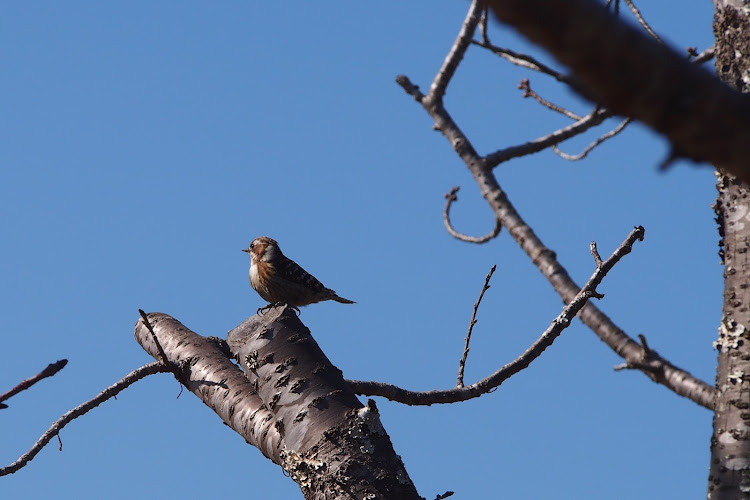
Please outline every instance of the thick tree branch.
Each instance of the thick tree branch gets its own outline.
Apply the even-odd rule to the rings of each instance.
[[[227,343],[198,335],[167,315],[156,313],[146,315],[154,335],[141,318],[136,327],[136,339],[154,358],[162,356],[154,342],[157,338],[169,363],[180,367],[178,375],[182,383],[220,416],[225,423],[282,468],[299,485],[306,499],[420,498],[379,419],[377,408],[372,400],[363,406],[343,379],[340,371],[330,363],[291,307],[274,307],[260,316],[253,316],[231,331]],[[227,356],[230,352],[241,365],[242,371]]]
[[[750,98],[734,90],[715,77],[637,29],[620,20],[595,0],[569,0],[558,2],[539,0],[486,0],[501,21],[514,27],[533,42],[541,46],[571,70],[577,83],[575,87],[584,96],[616,113],[642,121],[669,140],[676,156],[709,163],[724,168],[747,182],[750,176]]]
[[[152,374],[171,371],[171,367],[165,365],[159,362],[154,362],[135,370],[111,386],[107,388],[94,398],[67,412],[54,423],[39,439],[30,450],[8,466],[0,468],[0,476],[11,474],[22,468],[36,456],[67,424],[109,399],[116,396],[120,392],[134,383]]]
[[[460,385],[452,389],[425,391],[411,391],[386,383],[348,380],[353,390],[359,394],[380,396],[409,405],[429,405],[441,403],[453,403],[478,397],[495,389],[512,376],[529,366],[532,361],[539,357],[569,325],[574,317],[584,306],[591,297],[599,298],[604,297],[595,290],[604,277],[621,258],[631,252],[634,241],[643,239],[644,229],[637,226],[606,261],[602,262],[592,250],[596,261],[596,269],[586,284],[564,308],[561,313],[542,334],[524,353],[489,376],[469,386]]]

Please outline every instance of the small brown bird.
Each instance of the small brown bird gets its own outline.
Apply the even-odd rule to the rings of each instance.
[[[248,248],[242,250],[251,256],[251,266],[249,272],[250,283],[253,288],[261,297],[272,305],[281,304],[286,304],[295,308],[327,300],[333,300],[341,303],[350,304],[355,302],[338,296],[333,290],[327,288],[319,281],[297,264],[282,253],[276,241],[270,237],[262,236],[253,240]]]

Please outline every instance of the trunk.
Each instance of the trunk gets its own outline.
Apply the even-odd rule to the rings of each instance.
[[[750,189],[734,177],[721,172],[718,175],[718,199],[715,207],[720,228],[725,285],[722,318],[717,342],[718,358],[715,407],[708,492],[708,499],[750,498],[750,387],[750,333],[747,328],[750,324],[750,219]],[[714,26],[716,41],[716,70],[721,79],[744,93],[750,81],[747,76],[750,65],[750,26],[747,13],[716,1],[717,7]]]

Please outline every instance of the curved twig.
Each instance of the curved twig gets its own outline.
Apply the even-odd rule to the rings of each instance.
[[[446,229],[450,235],[459,240],[470,243],[483,244],[498,236],[501,230],[502,226],[499,220],[496,218],[495,226],[491,232],[483,236],[479,237],[470,236],[459,232],[454,229],[450,220],[450,209],[454,201],[457,201],[457,193],[460,188],[456,186],[451,189],[449,193],[445,194],[446,202],[443,213],[443,219]]]
[[[613,129],[599,137],[585,148],[578,155],[570,155],[560,150],[557,145],[553,145],[552,148],[555,153],[563,159],[571,161],[577,161],[586,157],[592,150],[605,141],[615,136],[624,130],[633,120],[629,118],[628,117]]]
[[[507,147],[499,150],[486,156],[485,160],[488,167],[493,168],[511,159],[539,152],[545,149],[582,133],[599,124],[614,115],[608,110],[595,108],[593,111],[574,123],[548,134],[533,141],[518,145]]]
[[[133,371],[114,384],[107,388],[92,399],[67,412],[54,423],[50,427],[38,440],[29,451],[7,466],[0,468],[0,477],[16,472],[33,459],[68,423],[116,395],[134,383],[150,375],[165,372],[170,372],[171,368],[159,362],[152,362]]]
[[[492,391],[512,376],[529,366],[531,362],[540,356],[554,341],[570,323],[591,297],[602,298],[603,296],[596,291],[596,287],[619,260],[630,252],[635,241],[642,240],[645,232],[641,226],[635,228],[606,261],[596,260],[596,269],[586,284],[576,295],[571,302],[564,307],[561,313],[542,334],[524,353],[489,376],[471,385],[444,390],[422,391],[410,391],[391,384],[377,382],[347,381],[356,393],[371,396],[380,396],[409,405],[428,405],[440,403],[451,403],[475,398]]]

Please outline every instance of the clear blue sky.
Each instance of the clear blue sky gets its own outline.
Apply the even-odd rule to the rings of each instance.
[[[240,251],[258,234],[276,237],[285,252],[356,306],[327,303],[303,309],[302,318],[329,357],[351,379],[389,381],[414,390],[452,387],[471,309],[491,264],[499,266],[480,311],[467,368],[467,383],[482,378],[523,351],[561,310],[560,300],[507,235],[481,247],[452,240],[442,226],[443,193],[462,185],[454,223],[465,232],[482,234],[492,227],[492,217],[466,169],[420,107],[393,82],[401,72],[426,89],[457,34],[469,2],[456,0],[363,3],[349,2],[17,2],[4,5],[0,23],[0,117],[0,229],[0,308],[3,318],[1,392],[59,358],[71,363],[57,376],[16,397],[1,413],[0,460],[5,465],[29,448],[56,418],[150,359],[132,338],[138,308],[170,314],[201,335],[223,335],[264,304],[247,284],[248,257]],[[621,360],[577,320],[538,361],[488,396],[461,404],[414,408],[377,399],[384,425],[423,497],[454,489],[457,498],[697,498],[705,496],[712,414],[636,373],[611,370]],[[513,203],[580,283],[594,270],[587,245],[594,239],[607,256],[636,224],[646,226],[646,239],[604,280],[602,309],[633,336],[644,332],[653,348],[678,365],[713,384],[722,285],[713,215],[714,179],[711,169],[679,165],[665,175],[655,169],[668,150],[664,141],[636,125],[579,163],[568,163],[547,152],[501,166],[497,174]],[[120,499],[141,498],[302,498],[296,485],[195,398],[166,374],[146,379],[70,425],[62,432],[63,452],[54,441],[27,467],[0,482],[4,498]],[[571,97],[545,77],[529,74],[472,48],[449,89],[446,104],[481,153],[535,138],[568,122],[520,96],[516,83],[525,76],[547,97]],[[640,6],[655,28],[677,47],[712,45],[710,3],[666,1]],[[526,51],[524,41],[495,26],[493,38],[500,45]],[[575,153],[592,135],[563,148]]]

